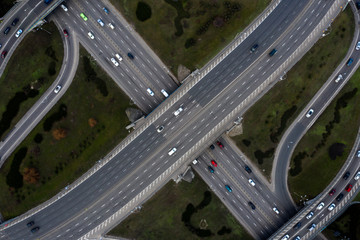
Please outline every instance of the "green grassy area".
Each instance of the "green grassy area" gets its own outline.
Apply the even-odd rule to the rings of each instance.
[[[93,164],[117,145],[128,133],[125,127],[129,122],[124,110],[130,106],[130,100],[113,81],[95,62],[85,50],[81,48],[79,66],[75,78],[67,91],[41,122],[33,130],[8,159],[0,171],[0,207],[2,215],[7,219],[14,217],[34,207],[40,203],[47,200],[57,193],[68,184],[74,181],[90,168]],[[9,171],[15,174],[9,175]],[[33,169],[27,172],[26,169]],[[20,155],[25,152],[25,156]]]
[[[134,1],[124,0],[111,0],[112,4],[121,11],[128,21],[134,26],[136,30],[145,40],[155,52],[164,62],[174,74],[177,74],[177,67],[181,64],[192,70],[200,68],[219,52],[223,48],[254,19],[263,11],[270,2],[270,0],[244,0],[220,1],[209,1],[197,0],[189,1],[181,0],[177,1],[139,0]],[[151,17],[144,21],[138,20],[136,13],[139,2],[145,2],[151,9]],[[147,14],[149,11],[138,11],[138,14]],[[227,1],[230,5],[226,6]]]
[[[318,119],[315,123],[304,136],[299,143],[294,152],[288,179],[289,189],[295,201],[299,201],[299,195],[308,195],[310,199],[320,193],[331,181],[335,177],[347,158],[353,146],[360,123],[360,108],[357,106],[360,101],[360,83],[358,80],[360,77],[360,70],[358,70],[334,100]],[[337,114],[335,112],[336,105],[339,105],[343,97],[352,92],[356,93],[351,97],[342,103],[339,109],[339,122],[334,122],[330,134],[325,141],[321,140],[329,127],[329,122],[333,120]],[[292,174],[292,170],[295,168],[294,159],[300,152],[307,152],[299,161],[298,166],[303,170],[298,174]],[[332,158],[332,148],[338,155]],[[321,147],[319,144],[323,141],[325,143]],[[350,173],[353,176],[356,170]]]
[[[11,57],[0,79],[1,88],[0,89],[0,113],[1,117],[0,136],[3,139],[6,135],[24,115],[56,79],[62,64],[64,52],[60,33],[54,24],[50,22],[42,27],[52,34],[40,30],[36,32],[31,32],[26,35]],[[28,98],[20,104],[16,93],[25,93],[26,96],[30,96],[30,89],[37,93],[36,96]],[[7,111],[13,112],[12,117],[8,117],[3,114]],[[10,34],[14,33],[16,28],[12,27]],[[1,50],[9,50],[5,48]],[[15,109],[19,106],[18,110]]]
[[[263,171],[265,176],[270,178],[273,161],[273,155],[280,140],[285,131],[327,79],[342,60],[350,46],[352,40],[354,29],[354,22],[353,15],[349,7],[336,18],[332,25],[332,30],[329,35],[319,40],[314,46],[287,74],[287,79],[276,84],[271,90],[245,113],[243,123],[243,134],[232,138],[240,149]],[[329,172],[336,173],[330,167],[325,167]],[[351,126],[357,127],[357,123],[352,122]],[[338,134],[334,131],[333,135]]]
[[[355,204],[351,206],[344,212],[344,213],[324,230],[322,232],[329,240],[333,240],[352,239],[357,240],[355,239],[360,239],[360,220],[358,216],[359,216],[360,212],[360,204]]]
[[[119,225],[110,231],[107,235],[120,236],[129,239],[144,239],[148,240],[155,239],[166,239],[170,238],[179,239],[201,239],[194,232],[205,234],[205,230],[210,230],[210,236],[202,238],[223,240],[238,239],[246,240],[252,238],[230,213],[217,197],[217,196],[209,192],[208,186],[197,174],[191,184],[183,181],[177,184],[172,181],[168,183],[149,200],[143,205],[141,211],[130,215]],[[196,211],[190,218],[190,224],[194,227],[192,232],[185,225],[182,219],[189,203],[195,206],[204,205],[205,207]],[[230,231],[220,236],[218,232],[223,226]],[[201,219],[203,224],[206,220],[207,227],[204,228],[204,232],[199,231]],[[205,192],[210,195],[205,197]],[[205,202],[209,203],[207,207]]]

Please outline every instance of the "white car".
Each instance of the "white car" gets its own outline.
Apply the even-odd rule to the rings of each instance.
[[[54,94],[55,92],[56,94],[61,90],[62,86],[61,85],[57,85],[54,90]]]
[[[273,207],[273,211],[277,214],[279,214],[279,210],[275,207]]]
[[[328,210],[331,211],[335,208],[336,205],[334,204],[336,203],[332,203],[332,204],[328,206]]]
[[[312,109],[310,109],[306,115],[307,118],[311,117],[312,113],[313,115],[314,110]]]
[[[154,96],[154,92],[149,88],[147,88],[147,92],[148,92],[150,96]]]
[[[112,29],[114,29],[114,25],[112,23],[108,23],[108,26]]]
[[[286,235],[282,237],[281,240],[288,240],[289,239],[289,235]]]
[[[159,133],[163,131],[164,127],[165,126],[159,126],[157,129],[158,134]]]
[[[88,32],[88,36],[92,39],[94,39],[94,36],[92,32]]]
[[[343,79],[342,73],[341,75],[340,73],[336,79],[335,78],[335,83],[337,83],[341,80]]]
[[[196,159],[191,162],[195,165],[200,162]]]
[[[116,58],[111,58],[111,60],[115,66],[119,66],[119,63],[114,59]]]
[[[104,26],[104,22],[100,19],[98,19],[97,22],[103,27]]]
[[[356,50],[360,50],[360,42],[358,42],[356,46]]]
[[[183,110],[183,108],[181,107],[173,113],[175,114],[173,115],[178,116]]]
[[[63,4],[60,5],[62,9],[66,12],[68,11],[68,8]]]
[[[162,88],[161,92],[165,97],[166,98],[170,95],[163,89]]]
[[[315,214],[311,211],[306,217],[306,219],[308,219],[313,218],[311,217]]]
[[[321,204],[320,202],[316,208],[317,210],[321,210],[324,206],[324,202],[321,202]]]
[[[295,237],[294,240],[301,240],[301,237],[299,235]]]
[[[249,179],[248,182],[253,186],[255,186],[255,182],[251,179]]]
[[[315,223],[314,223],[310,225],[308,229],[310,230],[308,231],[311,231],[315,229],[316,225]]]
[[[15,37],[17,38],[21,35],[23,31],[21,30],[23,29],[20,29],[16,32]]]
[[[121,62],[123,59],[120,54],[115,54],[116,58]]]
[[[354,177],[354,180],[356,180],[360,179],[360,171],[358,171]]]
[[[360,150],[358,150],[357,153],[357,157],[360,158]]]
[[[170,149],[168,153],[169,156],[172,156],[177,150],[175,147],[171,149]]]

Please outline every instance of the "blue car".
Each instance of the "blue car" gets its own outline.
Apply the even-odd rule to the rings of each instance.
[[[214,169],[210,166],[208,166],[209,171],[212,173],[214,173]]]
[[[352,64],[353,60],[353,58],[350,58],[347,63],[347,66],[350,66]]]
[[[104,7],[103,10],[106,11],[104,12],[108,14],[109,13],[108,9]]]
[[[225,185],[226,189],[230,192],[232,192],[232,190],[229,185]]]

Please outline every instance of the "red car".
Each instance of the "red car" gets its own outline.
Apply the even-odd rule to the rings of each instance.
[[[211,164],[215,167],[217,167],[217,163],[213,160],[211,160]]]
[[[3,51],[1,55],[1,58],[5,59],[4,58],[6,57],[7,53],[7,51]]]
[[[65,37],[68,37],[69,35],[66,29],[64,29],[63,32]]]
[[[224,147],[220,141],[217,141],[217,144],[222,150]]]
[[[335,195],[333,194],[337,191],[333,188],[329,193],[330,196]]]
[[[352,188],[352,185],[350,184],[346,186],[345,190],[348,192],[350,192]]]

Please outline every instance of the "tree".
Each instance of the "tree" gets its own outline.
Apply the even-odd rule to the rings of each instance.
[[[36,168],[32,167],[33,168],[29,168],[25,167],[23,171],[23,179],[26,183],[31,184],[36,184],[40,178],[40,176],[39,172]]]
[[[97,122],[94,118],[90,118],[88,121],[88,123],[92,129],[97,123]]]
[[[66,129],[60,128],[56,128],[58,129],[53,130],[52,134],[54,138],[54,139],[58,140],[62,139],[66,137],[67,133]]]

